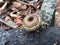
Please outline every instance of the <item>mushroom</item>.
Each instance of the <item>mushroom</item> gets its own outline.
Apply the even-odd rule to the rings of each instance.
[[[20,15],[16,13],[18,12],[14,12],[10,13],[10,16],[14,18],[14,22],[16,22],[16,24],[22,24],[22,20],[21,16],[18,16]]]
[[[19,12],[11,12],[10,15],[11,17],[16,18],[20,18],[19,14],[16,14]]]
[[[31,15],[27,15],[23,20],[23,28],[29,31],[33,31],[37,29],[37,28],[41,26],[41,17],[39,15],[33,14]]]

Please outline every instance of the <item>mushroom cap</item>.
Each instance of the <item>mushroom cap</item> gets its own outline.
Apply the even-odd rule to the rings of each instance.
[[[37,28],[41,26],[41,17],[38,15],[27,15],[23,20],[23,28],[29,31],[33,31],[37,29]]]

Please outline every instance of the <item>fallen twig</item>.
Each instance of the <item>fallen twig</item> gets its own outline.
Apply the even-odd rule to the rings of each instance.
[[[7,20],[9,21],[5,21],[2,19],[0,19],[0,23],[1,22],[5,24],[10,27],[15,28],[19,27],[17,26],[19,25],[16,25],[13,21]]]

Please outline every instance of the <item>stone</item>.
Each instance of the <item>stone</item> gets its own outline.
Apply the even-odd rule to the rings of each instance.
[[[51,24],[54,14],[54,13],[56,6],[56,0],[44,0],[41,8],[40,16],[42,17],[42,21],[46,23]]]

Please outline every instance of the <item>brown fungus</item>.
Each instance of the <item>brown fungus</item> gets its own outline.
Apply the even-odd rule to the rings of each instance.
[[[41,19],[39,15],[29,15],[25,17],[23,21],[23,26],[26,30],[30,31],[34,31],[35,30],[40,26],[41,26]]]

